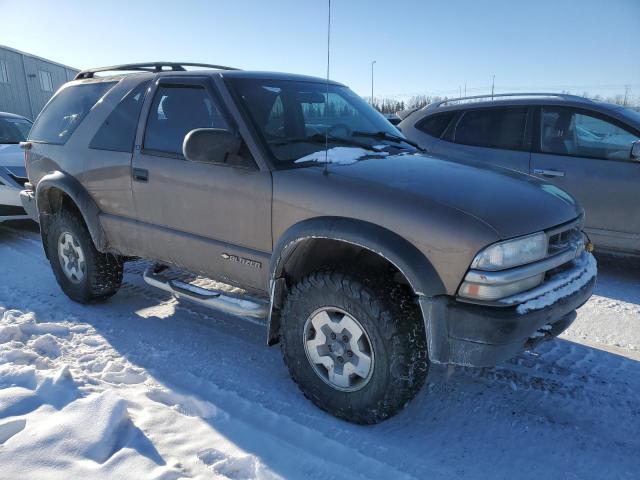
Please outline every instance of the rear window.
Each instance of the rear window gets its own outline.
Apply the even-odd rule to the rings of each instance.
[[[525,134],[527,115],[527,107],[480,109],[466,111],[456,126],[454,142],[462,144],[493,148],[517,150],[525,149]]]
[[[441,137],[447,127],[457,112],[451,111],[429,116],[421,121],[415,127],[431,136],[438,138]]]
[[[71,86],[64,89],[55,95],[38,117],[29,135],[29,140],[40,142],[63,145],[67,141],[89,112],[104,95],[116,82],[98,82]]]
[[[124,152],[132,152],[138,121],[146,90],[150,83],[146,81],[134,88],[127,94],[124,97],[107,118],[95,135],[90,144],[90,148],[97,149]]]

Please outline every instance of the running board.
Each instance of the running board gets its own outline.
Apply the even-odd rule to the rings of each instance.
[[[184,298],[216,310],[236,316],[258,318],[264,318],[268,317],[269,311],[269,304],[268,302],[248,297],[235,297],[220,291],[207,289],[177,280],[167,280],[159,276],[160,268],[156,265],[152,265],[144,272],[143,277],[144,281],[149,285],[160,289],[172,294],[178,298]]]

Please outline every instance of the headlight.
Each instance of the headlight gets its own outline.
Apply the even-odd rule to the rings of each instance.
[[[531,277],[503,284],[489,284],[475,283],[467,281],[463,282],[459,290],[459,295],[463,297],[487,301],[492,301],[507,297],[533,288],[539,285],[544,280],[544,274],[538,274]]]
[[[547,238],[545,232],[541,232],[523,237],[494,244],[481,251],[474,259],[471,265],[472,269],[494,271],[521,265],[539,260],[545,257],[547,253]]]

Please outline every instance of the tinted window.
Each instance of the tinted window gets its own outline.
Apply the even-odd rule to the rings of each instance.
[[[203,87],[195,86],[160,86],[155,95],[147,122],[144,141],[144,147],[147,149],[181,155],[184,137],[192,130],[199,128],[217,128],[226,129],[227,125],[211,97]]]
[[[5,117],[0,117],[0,144],[14,144],[25,140],[32,125],[30,121],[21,118]]]
[[[612,123],[591,115],[568,108],[546,107],[542,110],[541,129],[541,151],[547,153],[616,160],[628,160],[630,156],[631,144],[640,137]]]
[[[91,142],[90,148],[126,152],[132,152],[139,115],[141,110],[145,92],[150,82],[147,81],[134,88],[124,97],[107,118],[94,137]]]
[[[417,124],[416,128],[434,137],[438,138],[442,135],[452,119],[456,115],[456,111],[452,111],[429,116]]]
[[[527,108],[501,108],[499,109],[487,109],[469,110],[464,113],[455,130],[455,142],[463,144],[494,148],[521,150],[525,148],[525,132],[527,113]]]
[[[55,144],[63,144],[67,141],[89,112],[95,106],[98,101],[116,82],[101,82],[95,83],[81,84],[65,88],[55,95],[38,117],[29,136],[30,140]]]

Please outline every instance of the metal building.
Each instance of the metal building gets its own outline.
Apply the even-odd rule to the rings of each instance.
[[[52,61],[11,48],[0,45],[0,111],[14,113],[34,120],[49,99],[62,84],[74,78],[78,70]]]

